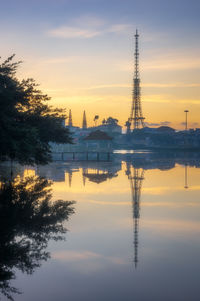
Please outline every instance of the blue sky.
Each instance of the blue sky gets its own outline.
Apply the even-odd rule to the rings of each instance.
[[[16,58],[25,61],[19,71],[19,77],[33,77],[41,84],[41,88],[52,97],[52,103],[61,106],[72,109],[74,113],[74,120],[81,123],[82,112],[85,108],[89,115],[100,114],[102,119],[108,115],[116,115],[122,125],[128,117],[131,104],[131,88],[133,65],[133,37],[136,27],[140,30],[140,64],[142,88],[143,111],[149,123],[166,121],[171,122],[173,126],[180,127],[183,118],[182,112],[186,106],[190,111],[191,126],[197,127],[200,101],[200,59],[199,55],[200,51],[200,1],[124,1],[66,0],[4,1],[0,0],[1,7],[0,14],[1,57],[4,58],[11,54],[16,52]]]

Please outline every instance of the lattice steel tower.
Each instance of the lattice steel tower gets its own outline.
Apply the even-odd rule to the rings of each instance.
[[[139,67],[139,51],[138,42],[139,36],[138,31],[136,28],[135,41],[135,48],[134,59],[135,57],[134,70],[133,87],[132,100],[131,113],[129,118],[127,122],[126,123],[127,128],[127,132],[131,132],[131,128],[136,129],[142,128],[145,126],[144,123],[144,118],[142,113],[141,98],[140,84]]]

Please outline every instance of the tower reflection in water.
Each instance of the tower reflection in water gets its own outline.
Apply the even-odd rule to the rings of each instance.
[[[43,261],[45,261],[50,257],[50,253],[46,251],[49,240],[61,240],[66,239],[64,235],[67,231],[63,224],[74,211],[73,202],[59,200],[51,203],[51,182],[42,177],[30,177],[24,178],[19,176],[12,180],[2,180],[0,183],[0,289],[1,293],[9,299],[14,300],[12,296],[20,291],[11,285],[11,280],[15,279],[15,275],[17,270],[27,274],[32,274],[36,268],[40,267]]]
[[[127,175],[130,182],[131,191],[132,197],[133,215],[134,229],[134,262],[135,268],[137,268],[138,260],[138,254],[139,234],[139,228],[140,208],[140,202],[141,192],[142,182],[144,179],[144,169],[140,168],[136,168],[131,165],[129,161],[126,164],[126,175]]]
[[[144,178],[144,170],[153,169],[168,170],[174,168],[176,163],[180,164],[185,166],[184,173],[185,171],[185,179],[184,188],[188,188],[188,166],[192,165],[198,165],[199,160],[191,156],[186,158],[185,157],[181,158],[171,157],[162,155],[159,159],[156,155],[153,159],[150,154],[141,154],[142,158],[136,159],[131,157],[122,161],[122,159],[116,160],[112,162],[74,162],[71,164],[63,165],[62,168],[59,165],[55,173],[55,166],[51,169],[47,168],[45,173],[45,167],[43,167],[39,170],[40,174],[53,178],[54,181],[67,180],[69,187],[72,185],[73,173],[80,172],[81,170],[83,185],[87,185],[87,181],[92,182],[98,184],[102,183],[118,176],[118,172],[122,170],[122,162],[126,163],[125,164],[125,173],[127,176],[130,183],[131,194],[132,196],[133,220],[134,232],[133,230],[134,239],[133,237],[134,249],[134,260],[135,269],[138,265],[139,259],[138,251],[139,245],[139,230],[140,208],[140,202],[142,185]]]
[[[144,169],[135,167],[133,165],[131,162],[126,162],[126,170],[125,172],[128,177],[130,184],[132,199],[133,216],[134,230],[134,262],[135,268],[137,268],[138,262],[138,255],[139,233],[139,229],[140,207],[140,202],[142,183],[144,179]],[[104,163],[95,162],[79,163],[79,165],[82,169],[83,185],[86,185],[87,180],[96,184],[100,184],[108,180],[118,176],[118,172],[122,169],[121,161],[116,164],[108,163],[102,162]],[[69,188],[72,184],[72,176],[73,172],[79,171],[75,164],[73,169],[66,169]]]
[[[40,175],[44,175],[55,181],[66,181],[70,188],[73,184],[73,173],[79,173],[82,177],[82,182],[85,187],[88,181],[99,185],[104,182],[112,179],[118,176],[118,174],[122,169],[123,163],[125,167],[125,173],[129,180],[132,198],[133,218],[133,223],[134,229],[133,233],[134,253],[134,260],[135,269],[138,265],[139,261],[139,256],[138,252],[139,246],[139,230],[140,208],[141,191],[144,178],[144,171],[150,169],[169,170],[175,168],[176,164],[184,166],[185,179],[183,184],[184,188],[188,188],[188,166],[194,166],[199,167],[199,156],[197,157],[190,155],[186,157],[183,153],[183,157],[177,156],[172,156],[168,154],[145,154],[141,153],[134,157],[134,154],[128,154],[127,156],[115,157],[115,160],[108,162],[97,162],[93,161],[83,162],[77,162],[53,165],[46,167],[42,167],[38,170]]]
[[[93,188],[104,183],[118,177],[117,185],[121,184],[122,174],[126,181],[126,188],[129,180],[132,195],[133,221],[134,264],[136,268],[139,263],[139,225],[140,213],[141,191],[144,178],[144,171],[151,169],[168,170],[173,169],[177,163],[184,167],[178,175],[182,178],[183,187],[188,188],[188,170],[190,166],[200,168],[200,163],[199,155],[195,157],[190,154],[187,158],[173,157],[167,157],[163,155],[159,157],[148,154],[142,154],[140,159],[138,153],[136,159],[132,154],[126,157],[120,156],[111,162],[65,162],[53,163],[47,166],[39,167],[33,171],[40,176],[25,178],[23,174],[24,170],[17,170],[14,180],[1,180],[0,185],[0,291],[6,296],[12,300],[14,294],[19,291],[12,286],[11,280],[15,278],[16,271],[19,270],[24,273],[31,274],[46,260],[51,256],[46,250],[49,240],[53,239],[56,240],[63,239],[66,231],[63,224],[74,211],[72,203],[61,201],[51,202],[51,182],[45,179],[47,178],[56,182],[61,182],[65,185],[73,186],[79,181],[82,185],[86,185],[90,183]],[[0,165],[0,174],[6,175],[6,167],[4,171]],[[192,189],[192,178],[190,178],[190,186]],[[109,201],[109,196],[106,191],[107,200]],[[122,167],[125,167],[125,176]],[[108,187],[112,189],[112,184]],[[183,177],[185,171],[185,180]],[[125,195],[122,195],[121,201]]]

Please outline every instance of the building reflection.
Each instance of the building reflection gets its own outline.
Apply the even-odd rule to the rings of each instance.
[[[0,292],[10,300],[14,300],[14,294],[20,293],[18,289],[12,286],[11,282],[15,277],[17,270],[30,275],[45,261],[50,257],[50,253],[46,251],[49,240],[61,240],[66,239],[64,235],[67,231],[63,224],[67,221],[70,215],[74,213],[73,202],[59,200],[51,203],[51,183],[44,178],[31,176],[31,177],[23,178],[19,176],[12,180],[5,180],[0,182]]]
[[[132,198],[133,218],[133,225],[134,229],[133,233],[134,253],[134,264],[136,269],[139,261],[139,256],[138,252],[139,246],[139,230],[140,208],[140,204],[142,185],[144,178],[144,171],[150,169],[169,170],[174,168],[177,163],[185,166],[184,172],[185,174],[185,179],[184,188],[188,189],[188,166],[199,166],[199,160],[193,157],[183,157],[183,158],[171,156],[167,154],[160,154],[159,156],[154,154],[144,154],[142,153],[136,156],[133,154],[128,154],[128,156],[118,156],[114,161],[108,162],[98,162],[94,161],[80,162],[75,162],[61,166],[59,165],[55,170],[55,165],[52,166],[52,171],[48,166],[46,174],[44,172],[45,168],[39,169],[40,174],[47,176],[53,176],[52,180],[61,180],[67,182],[70,188],[72,185],[73,174],[78,172],[82,177],[82,182],[84,186],[89,182],[97,184],[101,184],[118,176],[118,172],[122,170],[122,163],[124,162],[126,167],[125,172],[130,183],[131,194]]]
[[[185,166],[185,187],[188,188],[188,168],[189,166],[200,168],[200,153],[185,154],[179,153],[180,154],[172,153],[150,153],[138,152],[134,153],[114,154],[110,162],[102,161],[72,161],[54,162],[45,166],[29,167],[25,166],[25,167],[15,164],[12,171],[13,177],[19,176],[23,176],[24,170],[27,169],[34,169],[36,174],[42,177],[45,177],[55,182],[67,182],[72,187],[73,174],[81,171],[83,185],[89,181],[99,184],[104,182],[117,176],[118,172],[122,169],[122,162],[131,162],[135,167],[144,169],[145,170],[153,169],[168,170],[173,169],[177,164]],[[7,164],[0,165],[0,174],[7,178],[11,176],[10,164],[8,161]]]
[[[88,181],[93,183],[100,184],[112,178],[117,177],[118,173],[121,169],[121,161],[106,162],[90,161],[92,162],[86,161],[75,162],[68,164],[54,163],[47,166],[38,166],[37,170],[37,174],[45,177],[56,182],[66,182],[70,188],[73,184],[73,174],[79,172],[81,173],[82,177],[82,182],[85,187]]]
[[[130,184],[132,198],[133,220],[134,265],[137,267],[139,262],[139,226],[141,193],[145,170],[153,169],[168,170],[174,168],[177,163],[184,166],[185,177],[183,186],[188,189],[188,168],[191,166],[199,167],[200,158],[191,155],[183,157],[175,156],[148,154],[130,154],[121,156],[117,155],[112,162],[97,162],[93,161],[75,162],[55,162],[47,166],[37,166],[34,171],[40,177],[33,177],[29,183],[32,190],[32,193],[28,187],[28,182],[24,182],[24,168],[17,166],[13,172],[13,176],[19,179],[18,185],[15,180],[5,181],[2,180],[0,190],[0,258],[4,258],[4,262],[0,260],[0,289],[4,295],[10,296],[16,290],[10,286],[10,282],[15,276],[15,268],[20,269],[28,273],[33,273],[36,267],[40,266],[43,260],[48,258],[45,248],[47,247],[48,240],[56,238],[59,233],[63,234],[65,230],[59,225],[66,220],[72,212],[70,205],[65,207],[67,203],[62,202],[57,204],[56,214],[52,216],[52,223],[50,226],[51,215],[55,207],[49,203],[45,208],[45,199],[50,203],[50,192],[48,192],[49,182],[41,177],[45,177],[55,182],[62,182],[70,187],[73,186],[73,180],[74,174],[79,173],[81,185],[86,185],[92,183],[100,185],[117,177],[122,168],[123,161],[126,167],[126,175]],[[0,173],[5,177],[10,175],[9,166],[0,166]],[[34,253],[29,253],[31,249]]]
[[[83,167],[82,170],[83,182],[85,186],[86,183],[88,179],[91,182],[98,184],[102,183],[108,180],[118,176],[118,171],[122,170],[121,169],[121,163],[117,164],[113,164],[109,162],[105,162],[100,164],[97,161],[94,165],[94,161],[93,163]]]
[[[40,176],[45,177],[55,182],[66,182],[70,188],[73,184],[73,173],[79,173],[82,177],[82,181],[83,185],[87,185],[88,182],[92,182],[98,184],[102,183],[116,177],[118,173],[122,168],[122,163],[124,162],[129,164],[129,161],[136,168],[141,168],[145,170],[151,170],[155,169],[164,170],[169,170],[174,168],[177,164],[185,166],[185,180],[184,187],[188,188],[188,166],[200,167],[200,157],[196,153],[187,155],[183,154],[153,153],[146,153],[138,152],[140,153],[118,154],[114,155],[111,161],[108,162],[104,161],[92,161],[54,162],[46,166],[38,166],[36,169],[36,173]]]
[[[94,170],[87,170],[83,171],[84,183],[85,186],[86,180],[87,179],[91,182],[93,182],[99,184],[103,182],[107,181],[107,180],[117,176],[117,174],[109,173],[110,172],[101,171],[98,169]]]

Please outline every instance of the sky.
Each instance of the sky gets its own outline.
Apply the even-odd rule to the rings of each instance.
[[[132,83],[134,63],[134,34],[137,27],[139,33],[140,67],[142,108],[146,123],[150,126],[167,125],[180,129],[184,129],[185,114],[184,110],[189,110],[188,121],[190,128],[200,127],[200,20],[199,16],[200,8],[200,1],[194,0],[187,1],[183,0],[142,0],[138,1],[132,0],[39,0],[0,0],[0,34],[1,38],[0,55],[3,60],[15,52],[17,60],[24,61],[17,73],[20,79],[30,77],[35,79],[42,91],[51,97],[51,104],[72,111],[73,124],[79,126],[82,122],[83,110],[86,110],[88,124],[93,125],[94,116],[99,115],[99,121],[111,116],[119,120],[120,125],[124,125],[130,114],[132,97]]]

